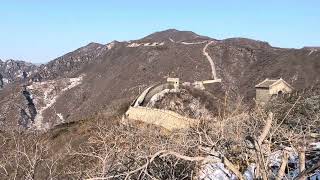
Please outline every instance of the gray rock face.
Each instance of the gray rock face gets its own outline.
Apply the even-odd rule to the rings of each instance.
[[[0,59],[0,87],[2,86],[3,88],[6,84],[11,83],[17,81],[23,80],[28,78],[28,75],[33,73],[37,70],[37,66],[31,63],[26,62],[22,61],[15,60],[9,59],[11,60],[1,61]]]
[[[0,88],[1,90],[4,86],[3,77],[1,73],[0,74]]]
[[[79,71],[83,66],[88,64],[94,59],[104,54],[108,48],[106,45],[95,43],[91,43],[74,51],[66,54],[51,61],[49,63],[38,66],[27,62],[15,60],[9,59],[11,60],[2,61],[0,60],[0,77],[0,87],[2,87],[6,84],[18,81],[23,81],[25,82],[29,80],[33,82],[39,82],[43,80],[52,79],[65,76],[73,75]]]
[[[71,86],[76,82],[68,82],[72,84],[56,84],[53,91],[42,92],[43,88],[37,89],[35,93],[26,88],[37,82],[45,83],[43,89],[47,90],[47,86],[56,81],[59,82],[65,77],[80,76],[82,68],[89,65],[94,60],[103,55],[108,50],[112,47],[96,43],[91,43],[86,46],[80,48],[63,56],[57,58],[49,63],[38,66],[26,62],[13,60],[1,61],[0,59],[0,99],[3,103],[0,107],[0,122],[6,122],[5,126],[13,127],[17,124],[25,128],[34,127],[35,120],[38,114],[42,117],[41,107],[46,107],[50,110],[44,111],[45,115],[44,116],[45,120],[50,119],[56,119],[63,120],[64,114],[56,113],[52,114],[50,109],[51,104],[54,105],[55,99],[50,99],[54,94],[55,91],[69,91],[69,89],[63,89]],[[13,84],[13,86],[6,88],[6,84]],[[63,107],[60,111],[64,111]],[[51,124],[55,124],[52,120]]]
[[[30,126],[31,123],[33,123],[35,118],[37,114],[37,111],[34,103],[33,100],[31,93],[26,89],[26,86],[22,92],[23,97],[24,96],[27,106],[26,110],[21,108],[20,114],[21,112],[21,118],[18,123],[24,127],[26,128]]]

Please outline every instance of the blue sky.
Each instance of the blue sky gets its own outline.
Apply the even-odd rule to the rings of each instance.
[[[0,4],[0,59],[19,59],[39,63],[44,63],[91,42],[107,43],[113,40],[130,40],[140,38],[153,32],[173,28],[181,30],[190,30],[202,35],[206,35],[214,38],[221,39],[232,37],[244,37],[267,41],[273,46],[293,48],[299,48],[305,46],[320,46],[320,0],[271,0],[265,1],[261,0],[199,0],[195,1],[181,0],[161,0],[157,1],[143,0],[128,1],[122,0],[92,0],[88,1],[64,0],[2,0]]]

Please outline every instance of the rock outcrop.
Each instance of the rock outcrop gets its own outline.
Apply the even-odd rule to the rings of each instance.
[[[3,77],[1,73],[0,74],[0,88],[1,90],[4,86]]]
[[[2,81],[2,86],[6,85],[6,84],[22,80],[28,78],[28,75],[33,73],[36,72],[37,68],[37,66],[31,63],[26,62],[22,61],[15,60],[9,59],[11,60],[1,61],[0,59],[0,85]]]
[[[37,114],[37,111],[35,105],[33,101],[32,95],[28,90],[25,86],[22,92],[23,97],[24,96],[26,101],[27,107],[26,109],[22,109],[21,107],[21,119],[19,123],[21,125],[26,128],[30,126],[34,121]]]

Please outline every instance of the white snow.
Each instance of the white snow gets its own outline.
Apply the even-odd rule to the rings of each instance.
[[[318,49],[311,49],[308,55],[309,56],[313,53],[318,51]]]
[[[320,178],[320,170],[317,170],[311,177],[310,175],[310,180],[319,180]]]
[[[296,178],[299,174],[299,158],[297,150],[295,148],[284,146],[279,150],[272,152],[266,156],[266,161],[271,170],[274,175],[278,174],[279,169],[281,165],[284,152],[288,153],[288,164],[290,164],[290,169],[285,175],[283,179],[292,179]],[[199,179],[204,180],[211,180],[216,179],[223,180],[236,179],[235,175],[229,170],[228,170],[217,156],[220,154],[215,154],[215,156],[208,156],[204,162],[210,162],[206,164],[203,164],[200,170],[199,175]],[[252,163],[247,168],[243,174],[244,179],[248,180],[252,180],[256,179],[255,174],[256,164]],[[311,180],[315,180],[320,179],[320,169],[307,177]],[[320,142],[311,143],[311,144],[315,150],[319,150],[320,146]]]
[[[45,104],[45,106],[38,109],[37,112],[38,112],[36,117],[35,118],[34,123],[34,127],[39,130],[44,130],[48,128],[48,125],[43,123],[43,114],[44,112],[55,104],[57,99],[66,91],[75,87],[82,83],[83,76],[79,76],[81,77],[66,79],[68,85],[59,92],[55,92],[56,88],[55,87],[55,81],[50,81],[38,83],[35,83],[27,87],[31,90],[36,89],[43,89],[44,91],[43,95],[44,93],[43,101]],[[62,114],[57,114],[57,115],[60,119],[64,121]]]
[[[50,86],[45,90],[44,95],[44,99],[43,99],[46,105],[40,109],[38,110],[38,114],[36,116],[34,122],[35,122],[34,126],[39,130],[44,129],[46,128],[43,128],[43,112],[49,108],[55,103],[58,96],[57,95],[51,98],[49,98],[49,94],[54,90],[54,86],[51,84],[47,84]]]
[[[279,169],[281,165],[283,155],[284,151],[286,151],[288,155],[288,163],[293,164],[295,168],[285,175],[287,179],[292,179],[298,175],[299,173],[299,166],[298,168],[299,160],[298,154],[293,148],[289,147],[285,147],[284,150],[279,150],[271,153],[268,157],[269,167],[273,167],[274,173],[277,174],[277,172]]]
[[[153,43],[151,43],[150,46],[157,46],[161,43],[155,42]]]
[[[115,44],[116,43],[112,42],[108,44],[107,45],[107,49],[109,50],[113,48]]]
[[[62,89],[62,93],[63,92],[67,90],[71,89],[81,84],[83,79],[83,76],[82,76],[75,78],[71,78],[69,79],[69,83],[70,83],[66,88]]]
[[[57,115],[61,121],[61,122],[65,122],[65,120],[62,114],[61,113],[57,113]]]
[[[132,43],[127,46],[128,47],[139,47],[141,45],[137,43]]]
[[[247,168],[243,175],[244,175],[245,179],[248,180],[254,180],[255,178],[255,172],[256,166],[255,164],[251,164],[251,166],[250,164],[248,168],[247,166]]]
[[[272,170],[274,174],[277,174],[282,162],[282,158],[285,151],[288,155],[288,163],[292,165],[292,169],[285,175],[284,179],[293,179],[298,176],[299,172],[299,161],[298,152],[294,148],[288,147],[283,147],[283,149],[270,153],[267,157],[267,161],[268,165]],[[204,180],[219,179],[223,180],[236,179],[235,175],[226,168],[221,161],[217,158],[213,157],[214,163],[204,164],[201,169],[199,173],[199,179]],[[254,174],[255,176],[256,164],[250,164],[247,168],[243,175],[246,180],[251,180],[255,179]],[[310,180],[315,180],[320,179],[320,170],[316,170],[316,172],[312,175],[309,176]],[[315,148],[319,148],[320,142],[312,143]]]
[[[9,79],[5,78],[3,78],[3,82],[6,84],[10,83],[9,82]]]
[[[128,45],[126,46],[129,47],[135,47],[144,46],[148,47],[152,46],[150,47],[159,46],[163,46],[164,44],[164,42],[153,42],[151,43],[141,43],[143,44],[135,43],[131,43]]]
[[[21,70],[19,70],[14,74],[18,74],[17,75],[18,78],[22,78],[23,74]]]
[[[203,41],[199,42],[181,42],[181,44],[188,45],[192,45],[203,44],[207,42],[208,41]]]
[[[320,142],[315,142],[317,143],[313,143],[309,144],[313,147],[311,148],[315,150],[320,150]]]
[[[203,44],[207,42],[209,41],[192,42],[182,42],[184,41],[180,42],[177,42],[172,39],[172,38],[169,38],[170,41],[174,43],[178,43],[186,45],[192,45]]]
[[[218,163],[214,163],[208,164],[205,165],[200,172],[199,179],[202,180],[233,180],[237,179],[229,170],[225,168],[223,163],[219,162]]]

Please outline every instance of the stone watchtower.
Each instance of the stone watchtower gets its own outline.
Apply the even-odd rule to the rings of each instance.
[[[167,82],[173,85],[173,86],[175,90],[179,90],[179,78],[167,78]]]
[[[268,78],[263,81],[255,86],[256,90],[256,100],[258,104],[263,105],[268,102],[273,95],[278,95],[282,94],[291,93],[293,89],[293,87],[285,81],[282,78],[273,80]]]

